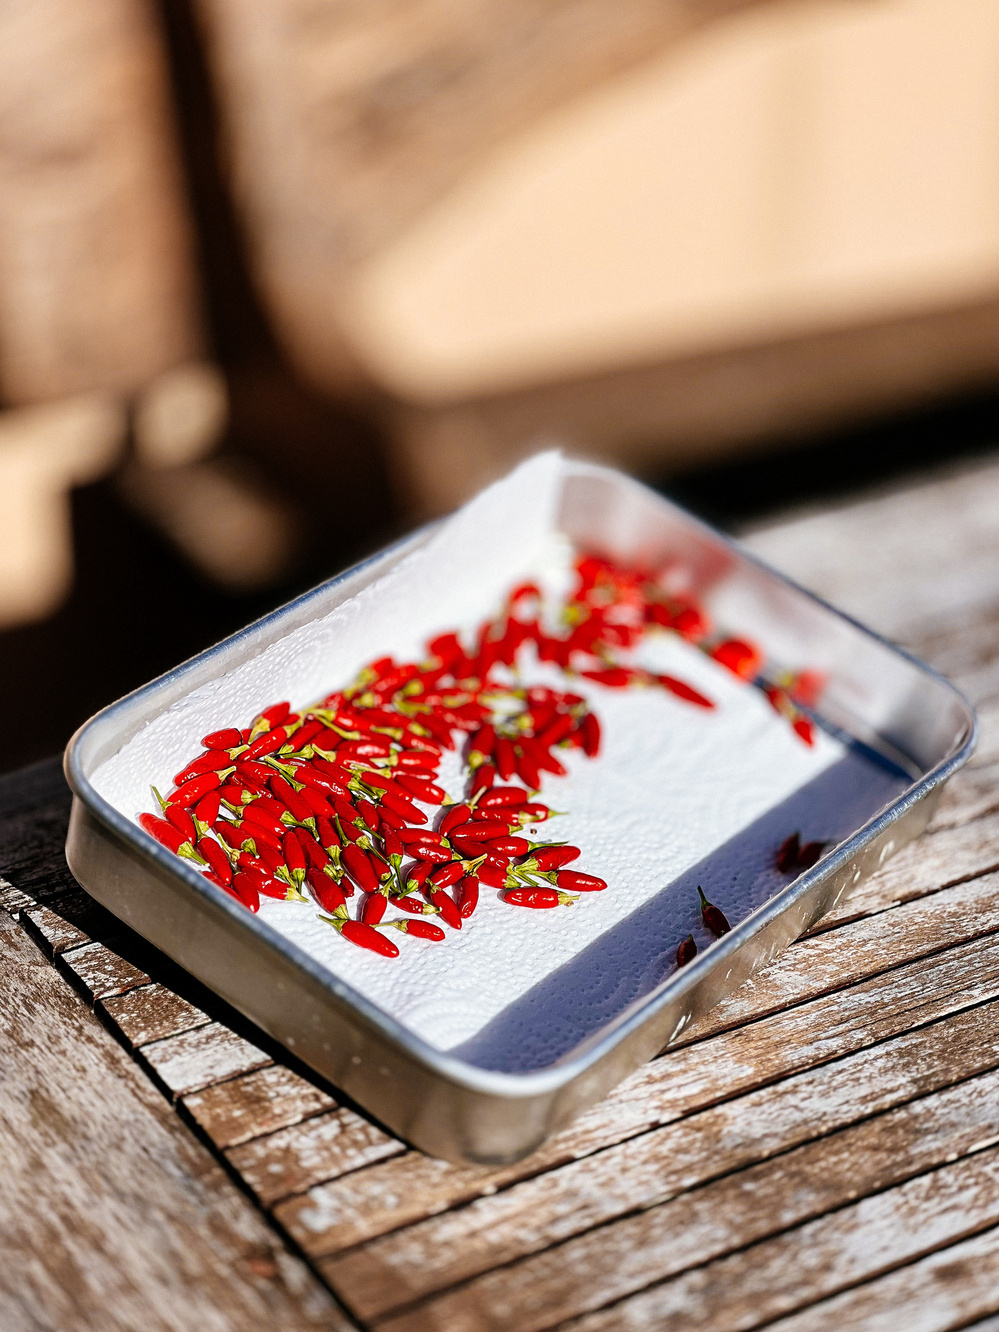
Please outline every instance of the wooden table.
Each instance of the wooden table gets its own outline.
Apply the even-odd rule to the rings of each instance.
[[[981,711],[982,737],[976,758],[950,785],[930,831],[681,1041],[526,1161],[501,1169],[452,1167],[408,1148],[92,903],[70,877],[60,855],[68,798],[56,764],[41,765],[0,781],[0,934],[4,982],[0,996],[0,1326],[20,1329],[382,1329],[386,1332],[748,1328],[777,1325],[783,1331],[999,1329],[999,466],[994,465],[756,533],[753,547],[929,658],[967,690]]]

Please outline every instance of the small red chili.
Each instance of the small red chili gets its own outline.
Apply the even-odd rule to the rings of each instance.
[[[814,726],[811,720],[802,716],[798,716],[792,723],[792,727],[796,734],[809,746],[814,746]]]
[[[197,841],[198,835],[194,821],[187,809],[180,806],[168,804],[163,812],[167,820],[171,823],[184,835],[184,839],[193,842]]]
[[[801,846],[797,859],[798,866],[803,870],[810,868],[819,860],[827,844],[826,842],[816,841],[811,841]]]
[[[562,869],[554,872],[550,879],[561,889],[574,892],[604,891],[607,887],[607,882],[601,878],[569,870]]]
[[[322,908],[331,913],[339,907],[345,907],[346,900],[341,887],[331,877],[313,870],[308,870],[306,880],[317,902]]]
[[[683,700],[706,709],[715,709],[715,703],[688,684],[671,676],[662,674],[654,677],[663,688]]]
[[[472,915],[477,905],[479,896],[479,880],[477,876],[472,874],[468,874],[461,880],[457,894],[457,904],[461,918],[466,919]]]
[[[282,701],[272,705],[265,709],[255,718],[251,729],[261,729],[265,727],[269,729],[278,726],[290,713],[290,702]]]
[[[786,838],[779,847],[775,857],[775,866],[780,873],[790,873],[797,867],[800,850],[800,834],[796,831]]]
[[[442,920],[453,929],[461,931],[462,926],[462,918],[459,912],[457,905],[451,896],[440,888],[434,888],[429,894],[431,903],[436,907]]]
[[[383,826],[381,832],[385,855],[391,860],[394,859],[397,864],[405,853],[405,848],[398,836],[396,831],[390,827]]]
[[[718,938],[730,931],[731,927],[723,912],[719,908],[708,901],[703,892],[702,888],[698,886],[698,892],[700,900],[703,924]]]
[[[495,888],[504,888],[508,883],[508,871],[507,867],[489,863],[487,860],[476,868],[475,873],[481,884]]]
[[[198,845],[198,851],[225,886],[233,880],[233,871],[231,862],[219,844],[211,838],[205,837]]]
[[[282,727],[277,727],[258,736],[250,745],[245,753],[245,759],[251,761],[257,760],[280,749],[288,741],[288,732]]]
[[[412,843],[407,849],[409,854],[422,861],[428,862],[432,865],[442,865],[453,859],[453,854],[449,847],[431,843]]]
[[[173,782],[175,786],[180,786],[195,777],[208,772],[215,772],[233,765],[227,753],[220,751],[209,751],[193,761],[175,775]]]
[[[479,810],[512,805],[522,805],[525,801],[525,793],[522,788],[508,786],[494,788],[481,798],[477,805]]]
[[[379,885],[379,878],[369,858],[361,848],[354,844],[349,844],[342,850],[342,860],[346,870],[359,889],[369,892],[377,892]]]
[[[481,848],[492,855],[508,857],[518,857],[526,855],[530,850],[530,844],[526,839],[518,837],[506,837],[488,841]]]
[[[492,757],[495,748],[497,737],[495,729],[492,725],[487,723],[472,734],[469,743],[469,749],[467,761],[471,767],[477,767]]]
[[[697,946],[692,934],[686,937],[678,946],[676,957],[676,963],[678,967],[682,967],[688,964],[697,954]]]
[[[384,895],[378,891],[367,895],[361,905],[358,919],[367,924],[374,925],[380,922],[384,916],[387,905],[387,901]]]
[[[576,900],[564,892],[560,892],[554,888],[515,888],[504,893],[504,901],[514,905],[536,909],[550,909],[562,905],[571,905]]]
[[[461,837],[481,842],[488,841],[507,836],[509,830],[507,824],[492,820],[472,821],[449,829],[449,835]]]
[[[445,932],[438,926],[430,921],[422,920],[400,920],[391,922],[394,927],[402,932],[412,936],[438,942],[444,940]]]
[[[343,937],[356,945],[392,959],[400,954],[398,946],[371,926],[359,921],[351,920],[341,921],[336,919],[335,926]]]
[[[204,737],[201,742],[206,749],[217,750],[229,750],[239,746],[243,743],[243,737],[241,732],[234,728],[226,728],[212,733]]]
[[[554,812],[548,807],[539,803],[528,803],[519,808],[512,817],[512,821],[521,827],[531,824],[543,822],[554,816]]]
[[[392,898],[392,904],[412,915],[422,915],[435,914],[435,908],[430,904],[414,896],[405,895]]]
[[[410,795],[427,804],[440,805],[446,798],[446,792],[439,786],[431,782],[423,780],[405,773],[399,773],[397,781]]]
[[[296,829],[295,834],[308,864],[317,870],[324,871],[329,862],[328,856],[312,835],[305,829]]]
[[[463,877],[465,872],[463,861],[452,861],[442,864],[430,874],[428,882],[432,888],[439,889],[450,887]]]
[[[430,862],[419,862],[408,868],[405,882],[407,891],[411,892],[423,887],[434,867]]]
[[[217,788],[205,796],[198,802],[193,811],[194,819],[205,828],[214,824],[218,816],[222,798],[222,788]]]
[[[176,854],[184,858],[191,859],[203,864],[204,860],[181,831],[172,824],[151,814],[145,813],[139,815],[138,822],[141,827],[163,845]]]
[[[445,840],[442,832],[423,828],[411,828],[405,827],[396,830],[396,835],[405,846],[414,843],[419,843],[427,845],[441,845]]]
[[[260,904],[260,897],[259,884],[247,874],[239,873],[222,882],[222,886],[228,888],[233,895],[253,912],[258,912]]]
[[[176,804],[186,807],[197,804],[209,791],[213,790],[221,785],[222,779],[218,772],[209,772],[197,776],[183,784],[180,788],[169,795],[167,799],[169,804]]]
[[[578,847],[569,845],[553,846],[536,846],[527,861],[523,863],[522,868],[532,871],[548,872],[562,869],[566,865],[577,859],[581,853]]]
[[[516,760],[516,774],[530,790],[537,790],[540,786],[540,775],[538,765],[533,755],[521,745],[517,747]]]
[[[446,837],[454,828],[465,824],[472,817],[472,809],[467,803],[461,803],[453,806],[444,816],[439,824],[438,831]]]
[[[471,784],[470,795],[474,796],[478,793],[484,791],[488,792],[495,781],[497,774],[495,766],[491,763],[484,763],[476,769]]]
[[[409,799],[400,796],[389,790],[383,792],[381,799],[385,806],[401,815],[411,824],[428,823],[428,816]]]
[[[718,644],[710,650],[709,655],[732,672],[744,680],[751,681],[756,677],[763,662],[763,654],[753,645],[739,639],[729,639]]]
[[[507,781],[514,776],[517,770],[517,755],[512,741],[507,736],[499,736],[496,743],[494,761],[499,776],[503,781]]]
[[[593,758],[598,755],[601,742],[601,734],[599,722],[595,715],[591,712],[587,712],[580,723],[582,735],[583,748],[586,755]]]

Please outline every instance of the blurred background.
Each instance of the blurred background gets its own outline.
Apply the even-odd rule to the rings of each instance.
[[[0,676],[7,708],[0,732],[0,772],[56,752],[91,712],[429,516],[446,511],[541,443],[555,442],[627,468],[732,531],[787,507],[829,499],[994,446],[999,422],[999,7],[991,0],[5,0],[0,15]]]

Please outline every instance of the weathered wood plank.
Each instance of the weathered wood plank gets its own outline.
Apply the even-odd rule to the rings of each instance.
[[[23,910],[36,904],[34,899],[26,893],[10,884],[7,880],[0,878],[0,909],[15,917]]]
[[[377,1168],[378,1180],[365,1178],[369,1172],[318,1187],[275,1208],[275,1213],[306,1253],[319,1258],[360,1240],[539,1174],[805,1070],[879,1044],[919,1026],[999,996],[999,940],[993,936],[963,944],[754,1023],[673,1051],[640,1069],[604,1100],[522,1162],[496,1169],[450,1166],[412,1153]],[[881,1055],[872,1056],[871,1078]]]
[[[27,931],[49,957],[54,957],[69,948],[75,948],[91,942],[90,936],[82,929],[71,923],[62,916],[46,906],[35,906],[27,909],[21,913],[21,919]]]
[[[624,1297],[652,1284],[790,1228],[999,1141],[994,1109],[999,1073],[994,1071],[797,1149],[770,1162],[755,1165],[607,1227],[603,1226],[563,1245],[557,1233],[537,1257],[491,1272],[389,1323],[400,1332],[416,1329],[481,1330],[517,1327],[518,1332],[532,1332]],[[351,1307],[364,1318],[380,1315],[433,1288],[414,1289],[399,1261],[389,1271],[379,1265],[368,1270],[365,1281],[343,1290]],[[324,1274],[336,1276],[335,1264],[325,1263]]]
[[[939,1250],[911,1264],[770,1325],[774,1332],[900,1332],[936,1332],[959,1327],[966,1332],[999,1332],[999,1316],[989,1317],[970,1325],[965,1321],[999,1309],[999,1229],[994,1228],[963,1242]],[[637,1325],[613,1323],[608,1326],[624,1328]]]
[[[336,1107],[336,1102],[327,1092],[282,1065],[273,1065],[185,1096],[182,1104],[219,1150],[232,1147],[289,1126]]]
[[[99,1329],[103,1332],[169,1332],[194,1328],[222,1332],[257,1332],[264,1326],[295,1332],[310,1328],[344,1332],[350,1326],[316,1278],[290,1253],[130,1058],[21,929],[5,915],[0,915],[0,946],[4,979],[0,992],[0,1226],[5,1250],[0,1269],[0,1321],[6,1329]]]
[[[840,923],[874,913],[999,868],[999,815],[989,815],[967,825],[926,834],[910,843],[820,921],[813,933],[828,929]]]
[[[930,833],[965,825],[994,812],[999,808],[999,762],[965,767],[955,774],[945,787],[940,803],[931,821],[929,829]]]
[[[136,987],[148,984],[150,978],[136,966],[120,956],[103,943],[94,942],[75,949],[62,951],[60,963],[83,988],[88,998],[93,1002],[102,997],[121,994]]]
[[[962,941],[999,930],[999,874],[992,873],[801,940],[768,967],[756,974],[689,1028],[672,1049],[848,986],[855,982]]]
[[[999,1150],[993,1148],[944,1167],[743,1250],[666,1281],[613,1308],[584,1317],[572,1325],[579,1332],[652,1328],[659,1330],[734,1327],[748,1329],[806,1307],[840,1291],[995,1225],[999,1177]],[[489,1325],[486,1323],[449,1324],[448,1332]],[[402,1320],[388,1320],[383,1326],[400,1332],[405,1325]],[[811,1310],[799,1320],[802,1327],[813,1328]],[[433,1328],[425,1319],[420,1329]]]
[[[265,1207],[288,1195],[303,1192],[317,1182],[330,1179],[405,1151],[403,1144],[351,1110],[342,1108],[228,1150],[225,1156]]]
[[[724,1182],[698,1189],[707,1181],[797,1148],[751,1177],[750,1193],[762,1193],[793,1159],[829,1160],[815,1168],[829,1204],[812,1203],[802,1180],[790,1188],[786,1207],[803,1206],[797,1220],[834,1207],[838,1162],[846,1161],[840,1203],[884,1185],[864,1186],[865,1170],[901,1170],[900,1178],[939,1163],[958,1147],[933,1148],[935,1127],[954,1119],[953,1135],[967,1132],[965,1152],[999,1133],[990,1099],[999,1088],[999,1076],[993,1070],[978,1078],[979,1095],[967,1081],[955,1092],[935,1092],[950,1081],[999,1065],[999,1004],[925,1029],[753,1093],[543,1175],[320,1264],[324,1276],[355,1311],[365,1319],[533,1253],[542,1255],[518,1265],[517,1287],[552,1323],[662,1278],[674,1253],[682,1267],[697,1264],[699,1249],[717,1241],[703,1233],[692,1248],[672,1243],[678,1233],[692,1234],[694,1212],[667,1202],[687,1190],[722,1198],[730,1186]],[[875,1123],[919,1123],[924,1137],[918,1147],[906,1146],[893,1164],[882,1159],[877,1129],[849,1130],[845,1126],[926,1092],[931,1094],[922,1111],[894,1110]],[[832,1132],[858,1145],[855,1159],[839,1155],[835,1142],[801,1158],[800,1144]],[[726,1231],[732,1249],[795,1222],[791,1220],[744,1235],[734,1202]],[[600,1237],[626,1228],[625,1249],[643,1232],[649,1249],[626,1260]],[[491,1304],[489,1291],[500,1292],[507,1309],[515,1299],[502,1276],[495,1284],[473,1283],[471,1303]],[[764,1227],[780,1213],[778,1183],[774,1202],[763,1206],[755,1224]],[[606,1223],[640,1208],[642,1220],[606,1230]],[[646,1275],[599,1298],[606,1283],[626,1283],[644,1261]],[[527,1306],[510,1319],[518,1327],[536,1324]],[[959,1058],[951,1060],[950,1046],[962,1045]],[[464,1294],[456,1296],[458,1317]]]
[[[272,1058],[220,1023],[212,1022],[140,1047],[137,1053],[175,1098],[234,1076],[270,1064]]]
[[[100,1008],[133,1048],[149,1044],[209,1024],[208,1016],[188,1001],[161,984],[153,983],[118,996],[108,996],[101,1001]]]

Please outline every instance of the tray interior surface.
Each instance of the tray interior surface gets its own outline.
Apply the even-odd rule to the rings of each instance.
[[[581,866],[610,879],[610,891],[571,910],[535,916],[490,900],[448,948],[399,959],[394,979],[382,960],[345,949],[328,928],[292,916],[294,904],[268,903],[264,919],[429,1043],[480,1069],[520,1074],[552,1066],[664,985],[675,972],[676,943],[690,931],[703,949],[711,945],[696,916],[696,887],[700,883],[736,924],[788,886],[773,864],[774,849],[791,830],[836,845],[858,832],[962,744],[969,723],[960,699],[930,673],[750,560],[696,521],[636,484],[602,469],[535,459],[534,487],[525,501],[523,479],[487,507],[410,546],[252,628],[107,714],[86,766],[98,792],[131,819],[144,773],[160,775],[191,752],[191,736],[236,719],[286,690],[298,704],[329,690],[381,648],[402,652],[440,628],[477,623],[505,588],[543,559],[548,530],[559,529],[580,546],[628,562],[675,564],[728,631],[753,637],[783,666],[820,668],[830,680],[818,717],[824,728],[811,754],[780,729],[759,693],[683,645],[664,646],[663,664],[720,699],[719,712],[694,716],[675,700],[587,690],[606,723],[607,753],[588,769],[582,760],[544,792],[554,806],[573,810],[557,836],[540,829],[540,840],[572,839],[585,850]],[[469,561],[468,541],[484,532],[492,539],[487,557]]]

